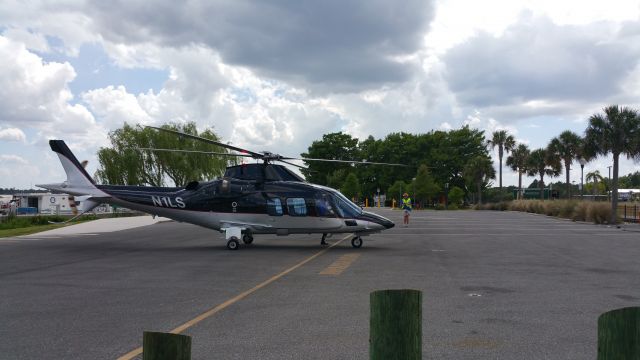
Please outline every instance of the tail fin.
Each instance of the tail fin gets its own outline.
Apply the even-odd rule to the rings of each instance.
[[[52,150],[56,152],[67,175],[67,181],[60,184],[43,184],[37,186],[51,190],[63,192],[74,195],[90,195],[98,197],[109,197],[109,195],[97,188],[95,183],[65,143],[61,140],[50,140],[49,143]]]
[[[74,195],[69,195],[68,198],[69,206],[71,207],[73,215],[77,215],[78,213],[77,203]],[[83,169],[86,169],[88,162],[89,161],[85,160],[81,162]]]

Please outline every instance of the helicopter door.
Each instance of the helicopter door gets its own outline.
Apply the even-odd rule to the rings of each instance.
[[[323,221],[327,218],[335,218],[336,214],[330,198],[327,194],[320,193],[315,195],[315,203],[316,213],[319,219]]]

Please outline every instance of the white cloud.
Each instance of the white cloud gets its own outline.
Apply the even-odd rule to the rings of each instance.
[[[195,1],[185,4],[158,0],[151,9],[144,1],[129,1],[116,7],[102,2],[77,0],[21,2],[11,0],[0,2],[0,59],[0,130],[0,139],[25,140],[25,128],[30,140],[44,151],[46,138],[65,138],[81,158],[93,159],[96,147],[107,143],[106,132],[122,126],[122,122],[152,124],[195,121],[200,129],[211,126],[226,141],[255,150],[269,150],[295,156],[326,132],[345,131],[361,139],[371,135],[379,138],[398,131],[422,133],[437,129],[449,130],[466,124],[489,132],[505,128],[522,142],[543,146],[563,126],[580,133],[586,118],[611,101],[634,106],[640,93],[640,30],[638,1],[617,0],[613,3],[569,0],[558,3],[551,0],[488,0],[478,4],[462,0],[422,1],[409,0],[401,4],[382,1],[307,4],[292,2],[274,4],[250,1],[246,3]],[[96,69],[90,59],[76,58],[83,43],[102,47],[112,62],[104,65],[132,71],[153,69],[169,77],[155,81],[155,90],[137,93],[128,82],[103,84],[72,95],[70,88],[85,79],[75,73]]]
[[[405,0],[391,4],[385,0],[338,2],[296,2],[266,3],[255,0],[243,3],[229,2],[192,1],[187,5],[166,1],[155,2],[151,8],[143,1],[131,0],[115,6],[100,2],[92,2],[83,9],[98,33],[108,42],[136,44],[150,43],[163,47],[179,48],[196,44],[202,44],[219,53],[223,63],[249,68],[261,77],[272,78],[324,92],[349,91],[377,87],[382,84],[401,82],[410,78],[415,70],[404,61],[421,48],[423,35],[435,13],[430,0]]]
[[[18,128],[11,128],[1,129],[0,127],[0,141],[8,141],[25,142],[26,140],[26,136],[22,130]]]
[[[5,163],[5,165],[12,164],[16,164],[25,165],[29,162],[22,157],[17,155],[9,154],[4,154],[0,155],[0,163]]]
[[[448,131],[453,129],[453,127],[448,122],[444,122],[440,124],[439,129],[444,131]]]
[[[127,92],[124,86],[108,86],[107,88],[95,89],[82,94],[83,101],[88,104],[91,111],[101,122],[108,129],[116,129],[123,126],[125,122],[132,124],[149,124],[152,122],[150,116],[141,106],[138,100],[134,95]]]
[[[78,128],[87,131],[87,127],[93,125],[93,117],[83,106],[71,103],[73,96],[68,88],[68,83],[75,78],[76,73],[69,63],[43,62],[41,58],[27,50],[24,44],[15,42],[0,35],[0,56],[3,60],[3,65],[0,69],[0,124],[5,124],[17,126],[41,126],[55,132],[58,129],[67,131],[71,128]]]
[[[35,33],[26,29],[21,29],[11,28],[4,31],[2,35],[8,38],[17,43],[23,43],[27,49],[39,52],[45,53],[51,51],[50,47],[45,37],[40,33]]]

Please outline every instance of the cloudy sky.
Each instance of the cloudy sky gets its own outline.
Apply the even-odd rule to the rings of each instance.
[[[162,124],[168,122],[196,121],[201,130],[211,126],[225,141],[257,151],[266,150],[296,156],[325,133],[343,131],[361,139],[371,135],[379,139],[392,132],[424,133],[436,129],[456,129],[466,124],[489,132],[504,128],[532,148],[544,146],[566,128],[583,135],[589,117],[610,103],[640,108],[640,5],[637,0],[490,0],[312,1],[194,0],[183,2],[164,0],[92,1],[88,0],[32,1],[4,0],[0,4],[0,187],[27,188],[37,183],[64,180],[64,172],[46,143],[49,138],[65,139],[80,159],[88,159],[90,174],[97,170],[96,149],[108,145],[108,132],[125,124]],[[601,158],[586,165],[585,171],[599,170],[606,176],[611,159]],[[640,165],[625,160],[621,174],[639,170]],[[505,169],[504,184],[517,184],[517,176]],[[579,183],[579,165],[571,176]]]

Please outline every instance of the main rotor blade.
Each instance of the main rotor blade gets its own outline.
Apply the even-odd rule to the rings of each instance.
[[[287,161],[281,160],[276,160],[286,164],[297,167],[303,169],[308,170],[308,168],[303,166],[292,163]]]
[[[286,157],[283,159],[291,160],[314,161],[332,162],[347,163],[353,164],[370,165],[381,165],[394,166],[409,167],[409,165],[404,164],[392,163],[372,162],[361,160],[363,161],[349,160],[338,160],[328,159],[306,158],[294,158]]]
[[[219,146],[243,153],[250,154],[252,158],[260,159],[264,158],[262,154],[251,151],[230,145],[220,142],[193,135],[173,130],[154,126],[144,125],[146,127],[170,133],[200,141]]]
[[[225,153],[190,150],[173,149],[151,148],[135,148],[138,150],[158,151],[161,152],[171,152],[188,153],[192,153],[212,155],[230,156],[237,157],[253,157],[252,155],[246,154]]]

